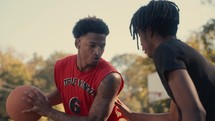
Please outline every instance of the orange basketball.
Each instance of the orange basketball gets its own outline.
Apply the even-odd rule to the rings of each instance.
[[[8,115],[15,121],[38,121],[38,118],[39,120],[41,116],[38,114],[33,112],[27,113],[22,113],[22,111],[28,109],[32,107],[33,106],[23,100],[22,98],[24,91],[28,90],[32,88],[32,86],[26,85],[22,85],[24,86],[20,86],[16,87],[13,91],[11,91],[7,98],[6,103],[6,110]],[[38,87],[37,89],[39,90]]]

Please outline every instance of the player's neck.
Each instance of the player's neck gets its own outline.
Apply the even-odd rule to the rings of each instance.
[[[79,71],[84,72],[86,72],[92,69],[93,67],[87,64],[82,60],[78,57],[77,60],[76,65]]]
[[[177,39],[175,36],[167,36],[163,38],[162,41],[167,41]]]
[[[168,36],[164,37],[158,36],[155,38],[154,37],[154,42],[153,40],[155,48],[159,46],[162,42],[165,42],[171,40],[178,39],[174,36]]]

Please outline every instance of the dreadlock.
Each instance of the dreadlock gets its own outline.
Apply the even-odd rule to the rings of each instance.
[[[143,32],[149,27],[151,28],[152,32],[155,32],[159,34],[164,37],[168,36],[168,35],[172,36],[176,36],[177,31],[179,22],[179,9],[177,5],[173,2],[165,0],[151,0],[148,5],[140,7],[134,14],[131,20],[129,30],[130,28],[130,33],[133,38],[133,40],[137,39],[137,47],[139,50],[138,35],[138,31],[143,31]]]

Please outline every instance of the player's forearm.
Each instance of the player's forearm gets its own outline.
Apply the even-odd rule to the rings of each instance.
[[[168,113],[159,113],[155,114],[145,113],[138,113],[132,112],[127,116],[129,117],[127,117],[129,121],[173,121],[173,120],[169,118]]]
[[[191,112],[186,111],[182,112],[182,121],[205,121],[206,119],[206,115],[205,111],[197,110],[192,111],[194,112],[190,111]]]
[[[63,112],[58,111],[54,109],[52,109],[47,115],[47,117],[55,121],[89,121],[87,117],[83,117],[82,115],[82,117],[72,116],[67,114]]]
[[[106,121],[107,119],[103,117],[94,115],[82,116],[76,116],[70,115],[60,111],[53,109],[51,109],[45,116],[55,121]]]
[[[46,96],[48,99],[50,105],[52,106],[62,103],[61,97],[59,92],[56,90]]]

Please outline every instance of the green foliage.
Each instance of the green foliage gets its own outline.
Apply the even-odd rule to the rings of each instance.
[[[205,25],[203,25],[201,30],[199,31],[197,31],[193,32],[192,36],[188,39],[187,43],[193,47],[198,50],[209,60],[213,63],[215,63],[215,44],[214,46],[215,40],[215,19],[213,19],[209,20]]]
[[[122,54],[124,55],[119,55],[114,57],[111,61],[111,62],[122,74],[124,78],[125,84],[123,91],[121,92],[119,97],[131,110],[138,111],[148,111],[148,105],[149,107],[148,98],[147,79],[147,75],[155,71],[155,68],[151,59],[146,57],[138,56],[140,55],[130,54]]]
[[[30,62],[32,66],[32,62],[34,62],[35,59],[41,61],[35,61],[37,62],[33,64],[34,66],[35,64],[34,68],[35,72],[33,76],[33,85],[40,87],[40,89],[44,92],[50,92],[50,91],[55,89],[54,78],[54,66],[56,61],[61,58],[69,54],[65,53],[59,52],[56,52],[51,55],[50,56],[47,60],[40,59],[40,57],[34,57]],[[38,62],[39,64],[39,65],[37,64]]]
[[[215,0],[201,0],[201,2],[202,4],[214,6],[215,4]]]
[[[1,59],[0,60],[1,66],[0,75],[1,79],[6,81],[7,83],[16,85],[20,85],[24,84],[31,79],[31,76],[26,67],[23,63],[19,58],[14,57],[12,52],[0,52]]]
[[[215,47],[213,43],[215,42],[215,19],[213,19],[209,20],[206,24],[206,25],[203,26],[203,30],[201,31],[199,35],[200,35],[200,41],[202,41],[204,45],[204,50],[205,50],[204,54],[207,58],[213,62],[215,62],[215,53],[214,49],[215,51],[214,47]]]
[[[18,54],[14,51],[9,50],[9,51],[4,52],[0,50],[0,106],[1,104],[0,111],[0,120],[3,120],[7,121],[9,118],[6,113],[5,106],[6,101],[7,97],[12,90],[18,86],[23,85],[33,85],[40,88],[43,92],[47,93],[55,89],[53,73],[54,65],[57,59],[59,59],[69,54],[65,53],[59,52],[54,53],[46,60],[36,54],[34,54],[32,59],[25,63],[21,61],[20,57],[17,57]],[[56,108],[62,108],[62,106],[60,107],[56,106]]]
[[[31,81],[31,76],[26,67],[21,60],[13,55],[13,51],[8,51],[6,52],[0,51],[0,106],[1,104],[0,111],[0,116],[4,116],[3,117],[7,116],[6,112],[5,111],[5,105],[6,99],[11,90],[15,88],[16,86],[20,85],[27,84],[30,79]]]

